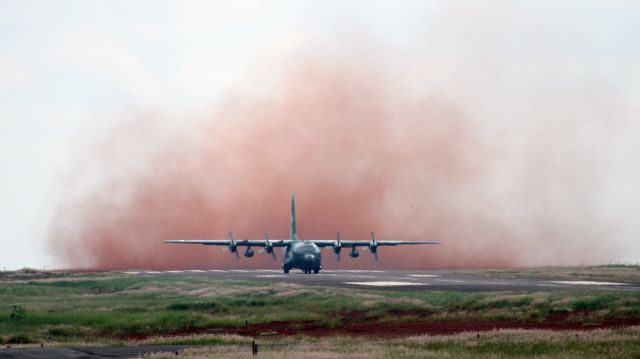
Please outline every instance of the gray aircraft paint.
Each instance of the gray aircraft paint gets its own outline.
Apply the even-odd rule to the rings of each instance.
[[[439,242],[431,241],[377,241],[373,232],[371,232],[371,240],[342,240],[338,232],[336,240],[315,239],[311,240],[299,240],[297,233],[297,224],[295,210],[295,199],[292,193],[290,225],[290,239],[271,240],[264,233],[264,239],[259,240],[255,239],[235,240],[229,231],[229,239],[225,240],[192,239],[188,240],[166,240],[165,243],[193,244],[224,246],[239,259],[238,247],[247,247],[243,255],[248,258],[253,257],[254,253],[252,247],[263,247],[264,251],[276,259],[274,248],[279,247],[284,248],[284,252],[282,268],[285,274],[292,269],[300,269],[306,273],[318,273],[321,268],[321,248],[328,247],[332,249],[336,255],[337,260],[340,261],[340,253],[343,247],[350,249],[349,255],[354,258],[360,256],[357,247],[368,247],[370,252],[374,255],[375,260],[378,260],[378,247],[385,246],[428,244],[439,244]]]

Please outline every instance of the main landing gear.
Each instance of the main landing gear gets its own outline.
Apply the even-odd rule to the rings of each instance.
[[[313,272],[314,274],[318,274],[320,270],[320,268],[316,268],[312,269],[303,269],[303,273],[307,274],[311,274]],[[284,274],[288,274],[291,268],[287,267],[285,267],[284,266],[283,271]]]

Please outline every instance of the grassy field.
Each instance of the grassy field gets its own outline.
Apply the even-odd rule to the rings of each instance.
[[[322,338],[292,337],[282,338],[278,340],[258,340],[259,358],[301,358],[324,359],[347,358],[353,359],[364,358],[534,358],[603,358],[607,357],[620,358],[640,358],[640,326],[622,329],[595,330],[587,332],[581,331],[503,330],[482,333],[479,338],[471,332],[445,336],[417,336],[382,340],[373,338],[351,337],[326,337]],[[252,358],[250,343],[232,343],[228,341],[222,344],[211,347],[188,349],[182,353],[180,357],[193,358]],[[170,358],[176,355],[166,354],[151,356],[153,358]]]
[[[640,265],[611,264],[607,265],[578,267],[541,267],[514,269],[472,269],[456,270],[454,273],[484,276],[490,277],[494,276],[524,278],[548,278],[574,280],[586,280],[620,282],[631,282],[640,283]]]
[[[210,334],[244,327],[246,319],[252,325],[281,321],[311,323],[320,328],[338,328],[349,322],[383,323],[493,321],[504,320],[536,322],[559,313],[569,314],[566,320],[591,324],[609,320],[640,319],[640,293],[591,291],[551,292],[501,292],[473,293],[430,291],[408,292],[337,288],[251,281],[218,280],[204,276],[130,276],[117,273],[27,272],[0,272],[0,343],[107,344],[149,343],[194,344],[237,344],[245,339]],[[17,321],[10,318],[14,305],[25,310],[25,316]]]

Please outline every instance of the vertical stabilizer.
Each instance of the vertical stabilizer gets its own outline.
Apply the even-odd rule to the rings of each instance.
[[[291,210],[291,214],[290,233],[290,239],[293,240],[298,240],[297,232],[296,223],[295,204],[294,195],[292,192]]]

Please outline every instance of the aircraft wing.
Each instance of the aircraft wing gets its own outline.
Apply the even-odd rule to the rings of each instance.
[[[387,246],[408,245],[431,244],[440,244],[440,242],[434,241],[394,241],[384,240],[382,241],[375,241],[375,245],[380,246]],[[373,242],[366,240],[340,240],[340,245],[343,247],[359,247],[370,246]],[[336,245],[336,240],[308,240],[314,243],[319,247],[332,247]]]
[[[181,239],[179,240],[165,240],[164,243],[194,244],[206,245],[221,246],[228,246],[232,245],[243,246],[266,246],[268,242],[274,247],[285,247],[291,240],[271,239],[273,240],[255,239],[234,240],[232,239],[217,240],[201,239]]]

